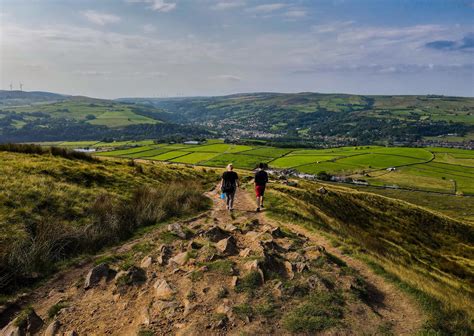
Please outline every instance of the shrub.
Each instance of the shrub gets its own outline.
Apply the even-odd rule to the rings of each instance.
[[[246,303],[238,305],[237,305],[232,308],[234,313],[241,319],[244,320],[253,316],[254,312],[252,306]]]
[[[267,300],[267,302],[260,304],[256,305],[254,310],[257,315],[260,315],[267,318],[271,318],[275,316],[276,314],[276,308],[277,308],[275,304],[272,300]]]
[[[259,272],[256,271],[252,271],[240,279],[240,280],[234,289],[238,292],[252,292],[261,286],[262,282],[261,276]]]
[[[56,262],[81,253],[94,253],[106,246],[110,246],[130,237],[136,229],[158,223],[173,217],[184,216],[207,209],[208,201],[200,192],[201,188],[197,185],[190,186],[175,182],[154,187],[147,186],[141,187],[134,191],[130,199],[117,199],[108,194],[102,194],[94,201],[88,212],[89,224],[84,226],[74,226],[65,224],[59,219],[44,217],[40,221],[25,224],[25,234],[16,240],[6,254],[0,256],[0,291],[9,291],[24,285],[53,271]]]
[[[20,144],[8,143],[6,144],[0,144],[0,151],[4,151],[20,153],[31,154],[37,154],[39,155],[50,154],[54,156],[59,156],[68,159],[73,159],[85,161],[90,162],[100,162],[99,160],[93,157],[86,153],[67,149],[58,147],[43,147],[38,145],[32,144]]]
[[[140,329],[137,334],[137,336],[154,336],[155,334],[152,330],[148,329]]]
[[[234,264],[235,263],[229,260],[215,260],[217,261],[201,263],[199,264],[202,265],[207,266],[210,272],[213,272],[221,274],[230,276],[234,274],[234,270],[233,268]]]
[[[20,313],[17,317],[14,323],[14,325],[19,327],[21,328],[25,326],[27,322],[28,316],[35,310],[30,306],[28,306],[20,312]]]
[[[52,306],[48,309],[48,316],[49,318],[53,318],[57,315],[60,310],[69,306],[69,304],[65,302],[60,301]]]
[[[337,293],[320,292],[322,293],[313,293],[300,305],[291,311],[284,317],[283,322],[284,327],[291,332],[306,332],[311,333],[321,331],[330,328],[339,324],[343,316],[343,312],[342,307],[344,303],[342,296]]]

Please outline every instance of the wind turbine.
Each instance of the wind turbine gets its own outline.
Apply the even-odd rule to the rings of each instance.
[[[9,86],[10,87],[10,91],[14,90],[13,89],[13,85],[11,82]]]
[[[19,84],[20,90],[21,92],[23,88],[23,84],[20,82]]]

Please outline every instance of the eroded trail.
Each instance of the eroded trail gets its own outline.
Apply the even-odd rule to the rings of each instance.
[[[308,237],[314,243],[325,248],[325,250],[341,259],[361,274],[371,287],[373,310],[392,326],[392,330],[395,335],[414,335],[421,327],[425,319],[425,317],[414,300],[403,293],[392,284],[373,272],[365,263],[359,260],[343,254],[336,248],[332,247],[329,241],[322,236],[308,230],[301,226],[287,222],[283,223],[274,221],[267,218],[263,212],[259,214],[254,213],[261,223],[276,226],[283,226]],[[243,208],[248,209],[252,209],[254,202],[249,193],[242,193],[239,205]]]
[[[290,223],[278,223],[267,218],[264,212],[256,213],[252,195],[240,189],[236,195],[235,211],[231,213],[225,209],[225,203],[213,192],[207,193],[213,202],[212,210],[191,220],[178,222],[149,233],[143,237],[112,250],[102,269],[96,272],[97,277],[87,278],[94,264],[86,264],[59,276],[34,292],[32,302],[35,311],[46,321],[41,333],[56,320],[58,335],[73,331],[80,335],[137,335],[141,331],[143,335],[284,335],[307,330],[310,334],[333,335],[372,335],[390,332],[396,335],[413,335],[421,327],[423,317],[414,302],[374,273],[362,262],[342,255],[320,236]],[[327,302],[328,311],[320,301],[315,303],[323,323],[313,323],[311,333],[302,322],[307,316],[298,317],[295,308],[308,302],[309,296],[318,301],[318,297],[343,298],[344,303]],[[357,282],[358,275],[332,261],[319,246],[324,246],[327,252],[342,259],[365,279],[365,286]],[[59,311],[55,318],[47,320],[48,312],[56,304]]]

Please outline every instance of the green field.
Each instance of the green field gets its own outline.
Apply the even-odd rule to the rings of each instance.
[[[292,152],[292,150],[290,149],[275,148],[261,147],[263,148],[252,149],[241,153],[241,154],[250,155],[262,156],[264,157],[277,158],[288,154]]]
[[[242,169],[253,169],[261,162],[268,162],[269,158],[265,157],[245,155],[233,154],[221,154],[208,161],[203,162],[203,165],[217,167],[225,167],[227,164],[232,163],[234,167]]]
[[[72,100],[47,104],[34,105],[14,107],[9,107],[8,110],[21,114],[39,112],[45,113],[54,118],[64,118],[69,120],[84,121],[93,125],[101,125],[113,128],[131,125],[146,124],[154,124],[162,122],[136,113],[132,109],[132,108],[126,105],[104,100],[85,98],[78,98]]]
[[[313,164],[317,165],[318,163],[328,161],[333,159],[338,156],[324,155],[294,155],[292,156],[287,156],[281,157],[275,160],[270,162],[270,166],[277,168],[290,168],[297,167],[309,164]]]
[[[189,154],[189,152],[177,151],[169,151],[162,154],[157,155],[155,156],[149,157],[149,159],[162,161],[166,161],[170,160]]]
[[[366,146],[317,149],[278,148],[266,146],[254,146],[227,144],[220,140],[212,140],[199,145],[187,145],[178,143],[166,144],[155,144],[150,140],[137,142],[129,141],[106,143],[93,141],[65,142],[58,144],[70,148],[75,146],[79,147],[90,146],[105,150],[95,153],[99,156],[120,157],[132,159],[146,159],[223,168],[231,162],[236,168],[252,170],[261,162],[268,164],[270,168],[284,169],[292,168],[302,173],[317,174],[324,171],[332,175],[343,176],[365,181],[374,186],[392,188],[398,188],[455,194],[474,195],[474,151],[470,150],[443,148],[421,148]],[[391,172],[387,168],[395,168]]]
[[[213,144],[209,145],[206,145],[193,147],[190,151],[199,152],[208,152],[229,153],[234,153],[246,151],[252,149],[252,147],[248,146],[237,145],[223,144]]]
[[[220,154],[215,153],[199,152],[195,152],[182,156],[181,156],[175,159],[171,160],[171,162],[185,163],[190,164],[196,164],[207,161],[215,157]]]
[[[97,153],[97,155],[102,156],[125,156],[130,155],[136,153],[145,153],[154,148],[154,146],[141,146],[139,147],[129,148],[120,150],[110,151]]]

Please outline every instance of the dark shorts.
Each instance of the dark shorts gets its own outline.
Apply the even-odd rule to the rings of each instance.
[[[256,197],[259,197],[264,196],[265,189],[265,185],[256,185],[255,188]]]
[[[222,189],[222,192],[228,195],[230,195],[235,194],[236,190],[236,188],[224,188],[226,189]]]

